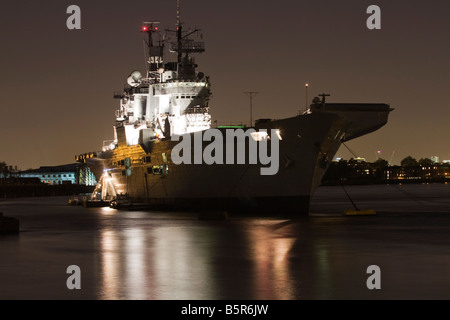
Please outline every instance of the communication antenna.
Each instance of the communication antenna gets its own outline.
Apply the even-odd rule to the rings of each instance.
[[[395,153],[395,150],[394,150],[389,161],[389,165],[393,164],[392,163],[393,158]]]
[[[250,126],[253,126],[252,111],[252,107],[253,109],[252,105],[253,97],[260,92],[242,92],[245,94],[249,97],[250,101]]]
[[[180,26],[181,25],[180,12],[180,0],[177,0],[177,26]]]

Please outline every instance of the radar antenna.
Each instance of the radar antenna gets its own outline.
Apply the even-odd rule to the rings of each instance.
[[[322,93],[324,94],[319,94],[320,97],[322,97],[322,104],[325,104],[325,98],[331,95],[329,94]]]

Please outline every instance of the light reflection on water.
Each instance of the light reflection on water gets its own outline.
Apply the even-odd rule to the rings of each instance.
[[[153,226],[147,229],[138,228],[117,230],[101,230],[102,280],[101,299],[156,299],[160,300],[177,299],[222,299],[221,288],[229,292],[229,287],[250,286],[251,290],[245,289],[251,294],[250,299],[279,299],[284,300],[295,299],[296,290],[291,279],[289,252],[295,241],[294,237],[285,238],[274,235],[273,230],[265,226],[258,225],[253,228],[242,229],[241,239],[235,238],[238,243],[230,243],[231,239],[227,231],[229,222],[225,221],[220,225],[211,225],[205,224],[188,228],[177,226]],[[223,256],[221,250],[227,242],[232,246],[232,250],[226,249]],[[241,267],[232,259],[245,260]],[[241,273],[239,277],[233,272],[235,268]],[[242,281],[235,282],[240,277]]]
[[[134,300],[149,299],[167,300],[172,299],[210,299],[215,297],[208,296],[214,291],[214,282],[210,275],[208,257],[204,249],[188,231],[179,227],[157,227],[146,230],[137,228],[116,231],[112,230],[102,230],[102,262],[103,290],[102,299],[130,299]]]
[[[139,229],[127,229],[123,231],[125,239],[125,245],[124,243],[125,251],[126,269],[125,276],[126,282],[129,289],[129,299],[146,299],[146,292],[140,288],[146,288],[148,287],[146,272],[147,266],[145,256],[146,255],[145,248],[145,235],[143,230]]]
[[[46,201],[40,203],[34,199],[29,205],[15,206],[25,229],[13,246],[9,244],[6,248],[11,252],[10,259],[19,265],[12,268],[0,260],[0,279],[6,287],[12,288],[13,294],[0,291],[0,296],[27,297],[43,299],[47,297],[115,300],[119,299],[138,300],[144,299],[161,300],[177,299],[212,300],[226,299],[289,300],[321,296],[321,292],[328,292],[330,288],[323,273],[331,269],[320,267],[329,260],[321,258],[327,248],[316,251],[317,241],[310,230],[313,225],[308,219],[296,221],[261,218],[238,217],[223,221],[200,221],[195,214],[119,211],[107,208],[90,208],[57,206]],[[82,270],[82,291],[75,293],[65,289],[64,268],[72,264],[79,264]],[[33,291],[17,284],[9,274],[19,277],[31,268],[47,270],[33,275],[44,285]],[[51,268],[45,268],[49,261],[59,262]],[[321,291],[317,292],[317,285]]]
[[[251,255],[255,270],[254,275],[255,299],[262,300],[272,299],[279,300],[288,300],[295,299],[295,288],[293,288],[294,282],[290,280],[292,276],[289,267],[289,253],[295,241],[295,238],[287,238],[277,237],[273,230],[266,227],[257,227],[248,231],[248,241],[249,247],[253,254]]]
[[[169,227],[167,228],[159,228],[155,230],[153,235],[154,239],[153,247],[154,251],[151,256],[155,282],[152,291],[156,291],[159,299],[185,299],[190,296],[202,299],[207,299],[209,295],[213,295],[214,289],[214,281],[211,276],[210,268],[211,266],[208,260],[208,248],[201,242],[209,238],[201,239],[197,239],[198,235],[192,233],[188,230],[178,227]],[[201,236],[208,236],[204,234]]]
[[[121,287],[121,280],[119,276],[119,268],[121,260],[117,252],[118,247],[120,239],[117,239],[116,232],[111,230],[103,230],[102,233],[101,247],[102,259],[102,276],[103,274],[102,282],[101,299],[112,299],[114,300],[119,299],[119,290]]]
[[[450,299],[450,280],[445,271],[450,269],[450,215],[448,211],[448,189],[443,190],[428,186],[424,189],[416,186],[407,190],[421,192],[420,197],[442,195],[437,200],[421,201],[437,212],[416,213],[380,214],[370,217],[307,217],[290,220],[271,218],[233,217],[224,221],[200,221],[195,214],[121,211],[105,208],[88,208],[66,206],[67,198],[19,199],[0,202],[0,209],[5,215],[20,218],[22,232],[16,236],[0,236],[0,299],[194,299],[256,299],[260,300],[331,299]],[[77,292],[66,289],[66,267],[73,264],[79,265],[82,271],[82,290]],[[369,291],[366,286],[368,265],[379,265],[382,271],[382,291]],[[327,189],[327,193],[334,191],[337,198],[339,189]],[[326,202],[321,202],[322,207],[334,205]],[[391,190],[383,186],[382,195]],[[367,197],[377,194],[369,190]],[[417,208],[417,202],[412,200],[411,205]],[[399,194],[405,202],[405,192]]]

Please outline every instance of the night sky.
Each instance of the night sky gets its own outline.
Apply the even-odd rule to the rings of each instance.
[[[292,117],[305,109],[305,83],[309,82],[308,100],[321,93],[330,93],[329,102],[364,102],[389,103],[394,109],[387,125],[376,132],[346,143],[356,154],[370,161],[376,160],[379,149],[383,158],[397,164],[408,155],[418,158],[439,156],[441,160],[450,159],[450,2],[446,0],[420,1],[413,0],[379,1],[351,0],[337,1],[249,0],[231,1],[182,0],[182,21],[188,26],[201,28],[207,52],[196,56],[199,70],[210,76],[213,94],[210,104],[214,122],[249,122],[249,100],[243,91],[259,91],[253,102],[253,119]],[[21,0],[4,3],[0,12],[1,66],[1,91],[0,160],[24,170],[41,166],[72,163],[76,154],[100,150],[103,142],[113,138],[114,113],[119,107],[118,100],[113,100],[113,91],[121,91],[128,76],[134,69],[145,71],[143,41],[144,34],[139,33],[142,21],[161,21],[160,29],[176,27],[176,0],[137,0],[127,1],[79,0],[71,1],[53,0],[37,1]],[[73,3],[81,8],[81,30],[68,30],[66,8]],[[381,8],[381,30],[368,30],[366,8],[373,3]],[[349,159],[352,155],[343,145],[336,156]]]

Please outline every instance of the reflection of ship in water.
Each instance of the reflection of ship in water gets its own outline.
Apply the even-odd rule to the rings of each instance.
[[[151,232],[144,226],[137,225],[134,229],[113,228],[102,231],[100,238],[102,276],[101,285],[102,299],[112,299],[193,300],[242,299],[281,300],[296,299],[301,288],[293,277],[294,266],[288,255],[296,240],[290,237],[281,237],[273,230],[278,221],[260,221],[250,228],[240,225],[244,221],[211,227],[210,222],[201,223],[194,219],[190,223],[188,217],[178,220],[171,220],[170,224],[159,225],[155,219]],[[141,215],[140,211],[131,214]],[[113,209],[104,208],[105,212]]]
[[[100,299],[205,300],[241,299],[246,300],[278,300],[325,299],[353,294],[352,290],[339,292],[334,289],[365,285],[366,277],[364,263],[369,262],[364,256],[352,262],[342,258],[347,256],[353,246],[348,242],[342,246],[338,241],[343,228],[350,232],[355,229],[341,224],[339,228],[333,229],[333,218],[324,218],[317,220],[302,218],[296,220],[250,219],[229,220],[225,223],[203,222],[183,213],[152,213],[149,220],[146,212],[118,213],[123,216],[118,218],[115,210],[109,208],[97,209],[112,215],[103,221],[110,226],[102,231],[99,238],[101,275],[100,286]],[[361,274],[354,273],[361,266]],[[134,227],[129,229],[130,220]]]
[[[386,124],[391,109],[387,104],[375,103],[327,103],[323,94],[321,98],[315,98],[309,109],[303,114],[280,120],[263,119],[243,128],[233,128],[235,133],[250,128],[260,132],[265,130],[268,134],[263,139],[258,135],[237,136],[232,150],[224,148],[221,160],[211,164],[175,164],[171,152],[179,141],[172,141],[173,136],[194,141],[200,132],[204,137],[212,131],[210,110],[211,84],[209,78],[203,72],[199,72],[193,54],[205,51],[203,42],[192,39],[200,30],[184,30],[178,6],[177,30],[167,30],[168,36],[161,36],[157,22],[145,22],[142,31],[148,35],[148,68],[145,75],[137,71],[130,73],[124,92],[116,95],[120,102],[120,108],[116,113],[116,122],[114,128],[114,139],[92,157],[77,156],[78,161],[86,162],[95,174],[98,182],[92,198],[108,202],[116,199],[115,206],[119,203],[118,197],[125,195],[133,204],[144,203],[156,208],[173,209],[216,209],[262,212],[308,213],[310,199],[342,142],[356,138],[374,131]],[[230,154],[234,147],[244,146],[244,154],[249,158],[252,153],[251,144],[256,143],[260,151],[269,140],[279,139],[279,151],[277,155],[278,170],[273,175],[261,175],[261,169],[267,168],[266,164],[246,162],[229,164],[225,159],[234,158]],[[165,51],[167,43],[177,61],[165,62]],[[201,141],[200,150],[192,150],[193,155],[197,152],[203,154],[210,145]],[[213,128],[223,133],[232,128]],[[171,41],[170,35],[174,35],[175,39]]]

